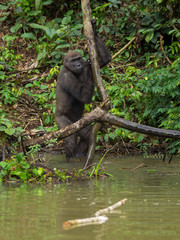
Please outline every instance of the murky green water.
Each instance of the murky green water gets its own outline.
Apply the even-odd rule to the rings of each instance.
[[[96,181],[56,185],[29,185],[23,184],[19,186],[15,184],[6,185],[0,185],[0,240],[23,240],[28,239],[41,240],[56,240],[61,239],[66,240],[72,240],[76,239],[81,240],[117,240],[121,239],[142,240],[180,240],[180,159],[173,160],[172,164],[164,163],[159,159],[146,159],[135,157],[137,158],[109,159],[105,159],[104,165],[109,173],[113,174],[114,178],[107,178]],[[63,230],[62,225],[65,220],[90,217],[98,210],[107,207],[124,198],[129,198],[124,206],[117,208],[113,213],[106,215],[110,218],[106,223],[99,225],[92,225],[81,227],[71,229],[67,231]],[[132,172],[130,168],[135,167],[144,162],[147,166]],[[51,159],[51,162],[56,165],[56,159]],[[78,163],[72,163],[73,168]],[[65,161],[61,164],[65,166]]]

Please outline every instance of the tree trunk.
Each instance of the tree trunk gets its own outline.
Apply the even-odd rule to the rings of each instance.
[[[91,14],[90,1],[88,0],[81,0],[82,11],[83,15],[84,35],[85,35],[88,48],[88,50],[91,62],[91,66],[93,74],[93,78],[97,88],[97,90],[100,96],[102,102],[109,98],[108,97],[100,72],[100,69],[98,61],[98,57],[95,43],[93,31],[91,21]],[[92,129],[90,139],[89,147],[87,155],[87,159],[84,167],[88,166],[87,165],[92,163],[96,146],[96,140],[97,134],[100,128],[101,128],[101,124],[96,122]]]

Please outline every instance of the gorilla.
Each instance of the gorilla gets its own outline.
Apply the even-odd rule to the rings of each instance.
[[[81,55],[76,51],[70,51],[65,55],[64,60],[64,64],[62,69],[59,74],[56,89],[56,122],[59,129],[63,128],[75,122],[81,118],[84,112],[84,108],[85,104],[90,103],[93,95],[94,87],[93,75],[92,73],[91,64],[89,60],[84,61]],[[76,133],[64,139],[66,159],[81,157],[86,155],[89,146],[90,126],[84,128]],[[107,49],[102,39],[98,35],[96,31],[96,24],[95,20],[91,20],[92,24],[95,40],[98,57],[99,64],[101,68],[111,61],[111,55]]]

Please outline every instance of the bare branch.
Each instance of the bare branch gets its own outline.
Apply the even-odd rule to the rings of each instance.
[[[131,131],[138,132],[144,134],[162,137],[166,138],[179,139],[180,139],[180,131],[173,130],[169,130],[157,128],[152,127],[140,124],[123,119],[113,115],[110,113],[104,110],[99,107],[97,107],[92,111],[82,118],[76,122],[66,127],[55,132],[49,133],[36,139],[32,139],[25,142],[24,145],[26,147],[37,144],[43,145],[45,141],[49,140],[53,138],[57,138],[61,139],[66,137],[76,132],[94,122],[106,122],[113,125],[119,126],[119,127],[127,129]]]
[[[112,56],[112,59],[116,58],[119,54],[125,50],[136,38],[137,37],[133,37],[126,45],[115,54]]]

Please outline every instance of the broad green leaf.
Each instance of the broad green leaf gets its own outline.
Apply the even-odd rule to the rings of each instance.
[[[43,1],[42,5],[43,4],[44,5],[48,5],[54,2],[52,1],[54,0],[46,0],[48,1]]]
[[[19,172],[15,175],[18,175],[21,179],[23,181],[27,181],[28,180],[27,173],[25,172]]]
[[[10,30],[12,33],[16,33],[22,26],[22,23],[19,22],[17,23],[12,27],[11,26]]]
[[[4,126],[0,126],[0,132],[4,132],[6,129],[6,127]]]
[[[62,24],[65,25],[66,25],[71,22],[71,16],[67,16],[66,18],[65,16],[62,20]]]
[[[146,42],[148,42],[149,43],[151,39],[152,39],[154,35],[154,31],[152,29],[145,37]]]
[[[64,44],[57,46],[56,49],[61,49],[70,47],[70,44]]]
[[[28,14],[28,16],[36,16],[40,14],[42,12],[40,11],[30,11]]]
[[[151,23],[153,22],[153,20],[151,16],[149,15],[145,16],[141,21],[141,24],[147,26]]]
[[[0,23],[1,23],[6,20],[7,16],[0,18]]]
[[[21,35],[22,38],[29,39],[36,40],[36,39],[35,35],[31,32],[29,33],[25,33]]]
[[[33,84],[31,83],[29,83],[25,85],[25,88],[29,88],[33,86]]]
[[[5,132],[5,133],[9,135],[13,135],[15,133],[15,129],[13,128],[8,128],[10,129],[6,129]]]
[[[37,174],[40,176],[43,174],[44,170],[42,167],[39,167],[37,171]]]
[[[3,169],[7,166],[7,162],[2,161],[1,160],[0,165]]]
[[[69,10],[66,14],[68,16],[72,15],[73,14],[73,10]]]
[[[36,29],[40,29],[44,31],[46,31],[46,27],[42,25],[34,23],[30,23],[32,24],[29,24],[29,26]]]
[[[18,36],[13,36],[5,35],[3,38],[4,41],[14,41],[17,37]]]
[[[51,38],[52,39],[56,34],[56,29],[51,28],[53,29],[47,27],[46,30],[46,32],[47,36]]]
[[[72,31],[79,30],[77,29],[82,29],[83,25],[84,24],[79,24],[75,25],[72,29]]]
[[[144,135],[138,135],[137,140],[139,144],[144,138]]]
[[[46,57],[46,52],[40,52],[37,57],[37,61],[38,61]]]
[[[19,160],[19,162],[23,160],[23,155],[25,155],[21,152],[19,153],[17,153],[16,158],[18,162]]]
[[[40,89],[44,90],[42,89],[47,89],[49,87],[46,85],[42,85],[41,84]]]

